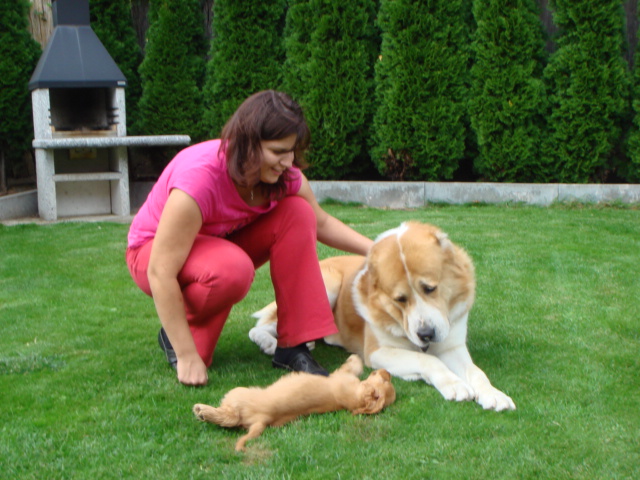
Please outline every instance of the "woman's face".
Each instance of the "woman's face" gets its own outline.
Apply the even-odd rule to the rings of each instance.
[[[295,133],[282,139],[261,141],[261,146],[262,160],[261,165],[260,180],[265,183],[273,184],[277,182],[280,176],[285,171],[293,165],[294,157],[294,148],[297,137]]]

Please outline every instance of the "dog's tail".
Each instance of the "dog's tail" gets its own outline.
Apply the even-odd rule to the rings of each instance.
[[[252,317],[259,319],[255,326],[260,326],[278,322],[277,321],[277,305],[275,301],[269,304],[260,310],[252,314]]]
[[[241,420],[238,410],[228,405],[222,405],[221,407],[217,408],[202,404],[194,404],[193,411],[197,418],[203,421],[219,425],[219,426],[229,428],[239,426]]]

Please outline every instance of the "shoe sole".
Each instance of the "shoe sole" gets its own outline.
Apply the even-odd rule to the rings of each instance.
[[[165,341],[165,337],[163,334],[163,330],[161,329],[158,335],[158,341],[167,361],[172,368],[177,369],[177,359],[174,351],[172,347],[168,341]]]
[[[314,374],[314,375],[329,376],[329,373],[325,370],[317,370],[316,372],[302,371],[292,369],[289,365],[283,364],[278,362],[274,360],[272,360],[272,367],[274,368],[286,370],[290,372],[296,372]]]

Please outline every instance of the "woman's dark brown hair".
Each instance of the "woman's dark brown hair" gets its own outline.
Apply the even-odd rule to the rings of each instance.
[[[225,125],[221,134],[223,149],[231,178],[239,185],[245,187],[255,185],[260,179],[261,153],[261,141],[270,140],[280,140],[293,134],[297,135],[294,147],[294,165],[302,169],[307,166],[304,160],[304,154],[310,143],[310,132],[300,106],[286,94],[272,90],[266,90],[254,94],[244,101]],[[270,198],[281,198],[286,192],[286,183],[292,172],[286,171],[274,185],[259,183],[259,188]]]

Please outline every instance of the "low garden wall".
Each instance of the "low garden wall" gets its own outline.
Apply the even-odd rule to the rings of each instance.
[[[519,203],[540,206],[548,206],[555,202],[640,204],[640,184],[532,184],[441,182],[369,182],[311,181],[311,186],[319,201],[330,199],[346,202],[360,203],[371,207],[397,209],[421,207],[431,203],[456,204],[479,203]],[[26,192],[0,197],[0,221],[38,216],[36,189]],[[130,191],[132,213],[141,206],[153,185],[153,182],[133,182]]]

